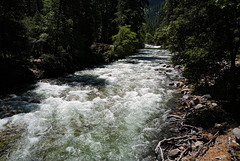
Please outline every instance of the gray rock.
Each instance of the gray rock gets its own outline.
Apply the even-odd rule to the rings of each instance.
[[[190,90],[191,89],[184,89],[180,92],[183,94],[187,94]]]
[[[170,151],[169,154],[170,157],[174,157],[178,155],[180,152],[180,150],[178,149],[174,149]]]
[[[212,107],[217,107],[218,106],[217,103],[212,103]]]
[[[182,97],[184,100],[188,100],[190,97],[190,95],[185,95]]]
[[[195,107],[193,108],[197,110],[202,108],[204,106],[201,104],[199,104],[195,106]]]
[[[195,149],[203,145],[203,142],[199,141],[198,141],[193,144],[192,145],[192,149]]]
[[[193,100],[192,99],[189,103],[190,107],[196,106],[195,105],[195,104]]]
[[[201,97],[206,100],[207,100],[212,98],[213,97],[209,94],[206,94]]]
[[[198,97],[195,97],[193,100],[195,104],[199,104],[201,101],[202,100]]]
[[[203,145],[203,142],[199,141],[198,141],[194,143],[195,147],[198,147]]]
[[[173,71],[170,69],[165,72],[171,73]]]
[[[180,88],[184,86],[184,83],[182,82],[178,82],[177,84],[177,88],[178,87]]]
[[[233,133],[237,139],[238,140],[240,140],[240,128],[234,128],[233,131]]]

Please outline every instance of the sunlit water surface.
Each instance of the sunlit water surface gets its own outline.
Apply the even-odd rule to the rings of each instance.
[[[10,137],[15,140],[8,147],[8,149],[2,149],[0,160],[19,161],[57,161],[106,160],[122,161],[141,160],[153,160],[154,155],[153,150],[158,141],[161,130],[161,123],[164,119],[164,115],[169,109],[166,105],[167,101],[172,98],[175,91],[169,85],[170,82],[175,82],[180,74],[171,67],[168,67],[164,64],[169,64],[170,55],[168,51],[159,49],[141,49],[139,54],[113,63],[92,69],[80,71],[68,76],[55,79],[42,80],[35,84],[34,88],[20,95],[12,95],[10,99],[0,101],[0,106],[6,106],[23,109],[29,113],[13,115],[13,117],[5,118],[0,120],[0,128],[2,132],[12,127],[12,132],[18,133],[18,137]]]

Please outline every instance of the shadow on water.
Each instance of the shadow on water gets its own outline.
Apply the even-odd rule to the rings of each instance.
[[[98,76],[88,75],[70,75],[72,76],[63,77],[58,79],[57,83],[58,85],[62,85],[66,84],[64,85],[75,86],[80,86],[78,85],[84,86],[88,86],[103,87],[109,83],[109,82],[105,80],[107,79],[98,78]]]
[[[151,61],[164,60],[168,60],[168,58],[166,57],[154,57],[140,56],[134,56],[136,57],[132,57],[132,59],[140,60]]]
[[[1,95],[0,98],[0,119],[7,117],[10,117],[17,114],[22,113],[28,113],[35,110],[39,108],[40,99],[39,95],[38,95],[33,92],[32,91],[37,87],[35,82],[30,84],[23,84],[19,85],[16,87],[12,87],[9,91],[15,94],[11,94]]]
[[[7,117],[10,117],[17,114],[24,113],[28,113],[37,110],[40,106],[41,101],[46,97],[35,92],[34,93],[34,89],[38,86],[36,84],[32,84],[30,85],[26,85],[13,95],[9,95],[1,99],[0,100],[0,119]],[[44,81],[48,82],[51,84],[60,85],[58,86],[67,85],[71,87],[78,86],[91,86],[99,88],[102,88],[106,86],[109,82],[104,79],[100,78],[96,76],[88,75],[68,75],[70,76],[61,77],[57,79],[53,80],[41,80]]]

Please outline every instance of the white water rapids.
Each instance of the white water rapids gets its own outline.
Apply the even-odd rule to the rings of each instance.
[[[0,106],[5,106],[24,109],[28,113],[17,114],[11,117],[4,118],[0,120],[0,128],[2,133],[12,127],[12,132],[20,133],[20,136],[15,138],[7,148],[2,150],[0,160],[17,161],[75,161],[110,160],[117,161],[146,160],[153,160],[153,154],[152,150],[157,143],[161,129],[161,120],[164,120],[164,115],[169,108],[165,105],[173,96],[175,92],[169,83],[176,81],[180,74],[172,68],[168,66],[170,55],[168,51],[160,49],[141,49],[138,54],[122,60],[103,66],[76,72],[71,75],[54,79],[50,79],[42,80],[35,84],[33,88],[20,95],[13,95],[9,98],[1,101]]]

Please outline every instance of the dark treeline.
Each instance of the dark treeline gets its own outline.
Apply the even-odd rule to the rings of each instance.
[[[146,9],[147,13],[147,22],[146,20],[147,28],[147,32],[151,34],[152,35],[154,35],[155,32],[162,20],[164,15],[164,7],[166,0],[149,0],[149,5]]]
[[[162,45],[164,47],[168,48],[174,55],[171,60],[175,65],[179,64],[184,66],[184,76],[188,79],[190,83],[194,84],[194,87],[212,91],[215,95],[219,95],[234,100],[238,92],[236,86],[240,85],[240,75],[239,68],[236,64],[240,51],[240,4],[239,0],[208,0],[204,1],[198,0],[167,0],[164,9],[164,15],[156,30],[152,39],[153,43]]]
[[[147,0],[119,0],[117,1],[105,0],[18,0],[0,0],[0,22],[1,26],[0,33],[0,72],[2,80],[8,80],[4,82],[8,84],[12,81],[15,82],[20,77],[29,77],[29,72],[37,73],[40,75],[43,73],[50,73],[50,75],[76,69],[101,62],[104,62],[106,58],[121,57],[123,53],[122,49],[127,46],[131,46],[131,50],[124,50],[129,54],[137,48],[142,46],[144,40],[145,28],[144,7],[149,4]],[[115,44],[114,50],[105,53],[93,52],[89,47],[96,42],[106,44]],[[124,36],[119,36],[121,30]],[[132,39],[129,41],[123,41],[128,38]]]

